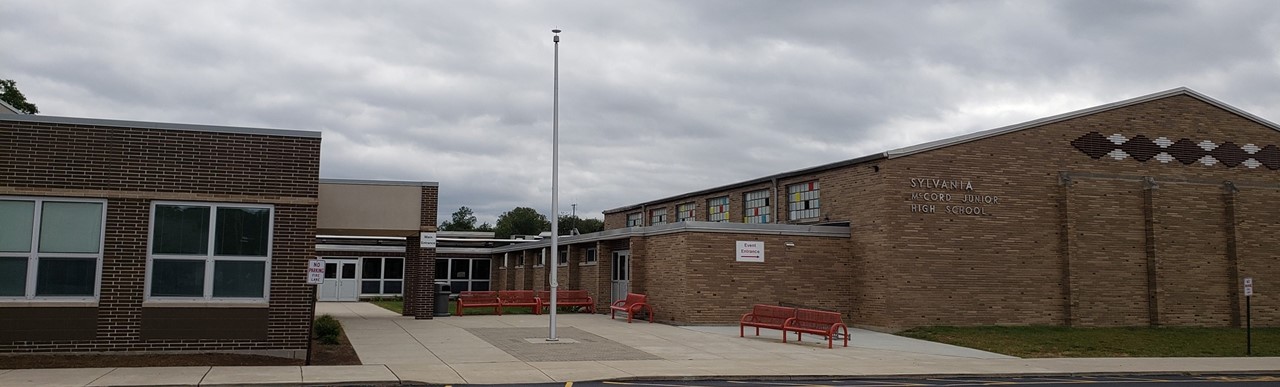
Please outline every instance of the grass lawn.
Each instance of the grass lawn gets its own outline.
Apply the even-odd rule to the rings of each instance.
[[[373,300],[369,302],[397,313],[403,313],[403,300]],[[503,314],[532,314],[532,307],[503,307]],[[464,315],[494,315],[493,308],[467,308]],[[456,301],[451,300],[449,303],[449,310],[451,314],[456,310]],[[568,310],[563,308],[560,310]]]
[[[1232,328],[1187,328],[1175,327],[1153,328],[1139,327],[1117,328],[1082,328],[1031,326],[1027,327],[931,327],[917,328],[898,333],[903,336],[969,347],[1013,356],[1034,358],[1053,357],[1221,357],[1246,356],[1246,333],[1244,329]],[[1253,328],[1253,356],[1280,356],[1280,328]]]

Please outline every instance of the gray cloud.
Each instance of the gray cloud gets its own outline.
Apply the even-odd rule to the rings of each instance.
[[[0,63],[0,77],[17,80],[24,93],[50,115],[317,130],[324,131],[323,177],[440,181],[442,219],[464,204],[486,221],[515,206],[550,208],[551,28],[564,28],[561,50],[561,210],[577,202],[580,214],[598,214],[601,210],[1009,124],[1181,86],[1191,87],[1264,117],[1280,120],[1280,9],[1272,1],[940,2],[745,1],[559,2],[135,2],[0,1],[0,45],[8,55]]]

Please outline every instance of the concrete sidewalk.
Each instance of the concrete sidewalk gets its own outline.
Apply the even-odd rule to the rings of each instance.
[[[321,303],[318,312],[340,318],[364,366],[249,367],[178,367],[90,369],[0,370],[0,386],[221,385],[268,384],[400,383],[471,384],[555,382],[628,378],[749,377],[986,374],[1039,374],[1197,372],[1280,372],[1280,358],[1123,358],[1101,359],[1020,359],[976,350],[860,330],[851,330],[850,347],[826,348],[826,342],[808,336],[803,343],[781,343],[779,331],[762,330],[761,336],[738,337],[738,327],[680,327],[642,322],[629,324],[600,315],[560,314],[557,331],[560,341],[548,344],[548,316],[523,315],[446,317],[428,321],[405,318],[368,303]]]

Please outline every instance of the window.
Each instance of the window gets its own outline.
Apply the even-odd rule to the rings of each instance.
[[[486,291],[490,289],[491,269],[491,261],[487,258],[436,258],[437,282],[447,282],[450,286],[450,292],[455,294],[464,291]]]
[[[147,298],[194,300],[233,300],[264,301],[268,298],[270,257],[273,225],[273,207],[269,205],[192,203],[153,203],[146,290]]]
[[[545,266],[546,262],[546,254],[547,250],[548,249],[544,248],[538,251],[537,258],[537,264],[534,266],[537,267]]]
[[[653,225],[666,223],[667,216],[667,212],[665,208],[660,208],[658,209],[650,210],[650,225]]]
[[[695,219],[695,214],[696,204],[691,202],[691,203],[682,204],[677,207],[677,222],[694,221]]]
[[[585,263],[592,264],[597,261],[597,252],[595,248],[587,248],[585,252],[585,260],[584,258]]]
[[[789,185],[787,186],[788,198],[788,219],[792,221],[820,218],[819,191],[820,186],[817,181]]]
[[[729,197],[724,197],[709,199],[707,204],[708,210],[708,215],[707,220],[711,222],[728,222],[729,201]]]
[[[642,214],[638,212],[634,213],[627,214],[627,221],[626,226],[629,227],[642,226]]]
[[[744,193],[744,223],[770,223],[770,215],[771,211],[770,202],[770,191],[767,189]]]
[[[568,259],[569,255],[568,254],[568,250],[560,250],[558,256],[558,265],[563,266],[567,266],[568,264]]]
[[[88,300],[97,299],[99,292],[99,275],[102,262],[106,204],[104,200],[81,199],[0,197],[0,299],[57,299]]]
[[[362,259],[361,278],[361,287],[360,294],[365,295],[394,295],[403,293],[404,258],[397,258],[366,257]]]

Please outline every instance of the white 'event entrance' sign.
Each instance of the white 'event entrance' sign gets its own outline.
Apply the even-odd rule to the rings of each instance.
[[[736,241],[736,261],[743,262],[764,262],[764,242],[760,241]]]

